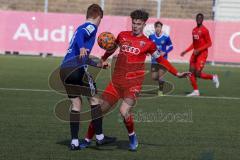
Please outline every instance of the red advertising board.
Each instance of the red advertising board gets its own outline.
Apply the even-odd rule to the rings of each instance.
[[[68,44],[76,28],[85,21],[85,15],[71,14],[46,13],[36,12],[26,12],[4,11],[0,11],[0,52],[9,51],[19,51],[20,53],[31,54],[48,53],[52,53],[56,56],[64,56],[68,46]],[[208,60],[213,61],[221,62],[240,63],[240,22],[227,22],[205,21],[205,26],[209,29],[213,43],[213,45],[209,50],[209,55]],[[170,54],[170,60],[175,61],[187,61],[190,56],[191,52],[185,57],[180,57],[180,52],[187,48],[191,44],[192,40],[191,33],[196,24],[195,24],[194,20],[184,19],[160,19],[163,23],[169,27],[170,31],[170,36],[173,42],[174,49]],[[98,34],[104,31],[108,31],[114,33],[115,36],[121,31],[127,30],[131,29],[131,21],[129,17],[117,16],[104,16],[104,17],[98,31]],[[99,56],[103,54],[103,50],[98,47],[98,45],[95,45],[92,51],[93,55]],[[153,23],[158,19],[154,18],[150,18],[148,23]]]

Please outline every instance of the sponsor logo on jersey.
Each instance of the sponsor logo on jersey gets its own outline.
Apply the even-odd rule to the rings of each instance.
[[[193,37],[196,41],[197,40],[199,39],[199,35],[198,34],[194,34]]]
[[[86,28],[90,34],[95,30],[95,27],[92,25],[88,25]]]
[[[138,55],[140,53],[140,49],[138,48],[133,47],[128,45],[122,45],[121,47],[121,51],[133,54],[134,55]]]
[[[140,41],[140,46],[143,47],[145,46],[146,42],[142,41]]]

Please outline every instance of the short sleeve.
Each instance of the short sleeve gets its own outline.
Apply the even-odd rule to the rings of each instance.
[[[167,46],[172,46],[172,42],[169,36],[168,35],[167,42]]]
[[[117,45],[119,45],[122,40],[122,36],[123,34],[124,33],[120,32],[117,37],[115,42],[116,42]]]
[[[150,42],[148,52],[151,56],[157,49],[156,44],[154,42]]]
[[[91,37],[91,36],[96,34],[96,30],[97,30],[95,26],[91,24],[87,25],[86,27],[82,28],[82,32],[83,32],[85,37]]]

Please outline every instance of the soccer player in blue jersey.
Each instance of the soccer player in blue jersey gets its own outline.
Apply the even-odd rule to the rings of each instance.
[[[92,77],[87,70],[88,64],[97,67],[103,67],[108,65],[100,62],[96,63],[89,58],[90,53],[95,41],[97,30],[103,16],[103,11],[100,6],[96,4],[93,4],[88,7],[86,17],[86,22],[79,26],[75,32],[70,42],[68,50],[66,55],[61,65],[60,74],[61,79],[64,85],[69,98],[72,103],[70,114],[70,123],[71,141],[70,150],[76,150],[81,149],[81,145],[79,143],[78,135],[79,131],[80,117],[80,113],[82,106],[82,100],[80,95],[87,95],[91,108],[92,122],[91,122],[95,129],[96,137],[96,145],[102,145],[116,141],[114,137],[110,137],[104,136],[102,129],[102,117],[101,108],[99,104],[99,100],[95,97],[96,93],[96,85]]]
[[[154,23],[155,33],[149,36],[149,39],[153,41],[156,45],[161,55],[163,55],[163,56],[166,60],[168,57],[169,52],[172,51],[173,47],[170,37],[162,31],[162,28],[163,24],[159,21],[158,21]],[[151,64],[151,71],[152,79],[159,82],[159,88],[158,95],[161,96],[163,95],[163,89],[165,81],[164,82],[163,77],[164,75],[167,71],[164,66],[158,64],[156,60],[156,59],[152,57]]]

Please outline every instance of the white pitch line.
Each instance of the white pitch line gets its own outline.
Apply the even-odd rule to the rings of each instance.
[[[37,89],[29,89],[15,88],[0,88],[0,90],[5,91],[18,91],[33,92],[55,92],[53,90],[49,90]]]
[[[182,98],[191,98],[206,99],[218,99],[233,100],[240,100],[240,97],[228,97],[222,96],[218,97],[214,96],[205,96],[191,97],[187,97],[184,95],[165,95],[162,97],[167,97]],[[0,91],[18,91],[33,92],[57,92],[53,90],[34,89],[30,89],[16,88],[0,88]]]
[[[203,96],[189,97],[182,95],[165,95],[162,97],[168,97],[183,98],[192,98],[207,99],[218,99],[233,100],[240,100],[240,97],[228,97],[222,96],[218,97],[214,96]]]

